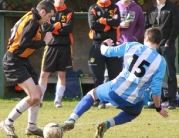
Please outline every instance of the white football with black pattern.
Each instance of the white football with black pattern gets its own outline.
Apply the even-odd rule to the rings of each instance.
[[[44,138],[62,138],[63,136],[63,130],[61,125],[56,123],[48,123],[44,128],[43,132]]]

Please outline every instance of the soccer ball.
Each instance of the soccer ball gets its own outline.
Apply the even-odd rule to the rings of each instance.
[[[43,132],[44,138],[62,138],[63,136],[63,130],[61,126],[62,125],[60,125],[56,123],[51,123],[47,124],[44,128]]]

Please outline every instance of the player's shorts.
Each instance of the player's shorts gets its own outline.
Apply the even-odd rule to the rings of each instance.
[[[72,69],[72,65],[71,52],[70,46],[46,46],[44,50],[44,52],[42,60],[41,71],[49,72],[62,71],[66,71]]]
[[[14,84],[18,84],[22,83],[31,77],[32,77],[32,80],[33,78],[35,84],[38,85],[38,77],[30,62],[28,58],[22,58],[11,53],[7,51],[3,58],[3,68],[7,82]]]
[[[135,115],[139,115],[141,113],[144,103],[143,101],[136,103],[138,104],[133,104],[125,100],[119,96],[113,91],[111,91],[111,81],[108,82],[98,86],[96,90],[96,94],[99,100],[104,103],[107,102],[108,102],[114,105],[115,106],[116,106],[122,110],[130,114]]]

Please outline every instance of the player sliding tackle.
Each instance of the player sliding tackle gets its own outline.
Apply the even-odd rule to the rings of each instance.
[[[144,101],[144,92],[150,85],[156,109],[159,114],[165,118],[168,117],[168,113],[162,108],[160,104],[161,96],[161,89],[166,67],[166,61],[156,50],[160,43],[162,36],[161,30],[158,28],[151,28],[146,30],[144,37],[144,45],[137,42],[126,42],[120,46],[116,46],[108,47],[113,45],[113,41],[110,39],[105,40],[101,45],[101,53],[108,57],[124,56],[124,66],[122,72],[113,80],[101,85],[96,88],[91,90],[86,95],[78,104],[68,119],[62,124],[64,131],[73,129],[75,123],[80,116],[85,112],[90,109],[94,102],[98,99],[102,102],[108,102],[114,105],[119,107],[122,111],[116,116],[105,121],[97,125],[97,131],[94,138],[103,138],[105,131],[111,127],[117,125],[121,125],[131,121],[137,117],[141,112],[143,107]]]

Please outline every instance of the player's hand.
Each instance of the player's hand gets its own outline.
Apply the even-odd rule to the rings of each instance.
[[[128,22],[122,21],[120,24],[120,28],[129,28],[130,24],[130,22]]]
[[[51,32],[47,32],[45,35],[44,40],[47,46],[49,43],[52,39],[52,33]]]
[[[107,39],[104,41],[102,42],[106,42],[108,46],[113,46],[114,44],[113,40],[111,39]]]
[[[113,15],[112,19],[118,19],[118,15],[116,14],[114,15]]]
[[[159,112],[157,112],[165,118],[169,117],[168,116],[168,112],[162,108],[163,109]]]

